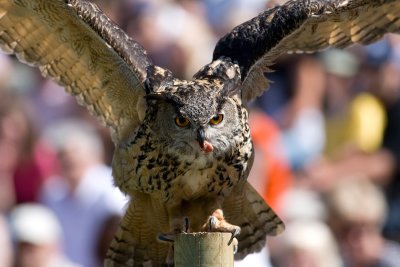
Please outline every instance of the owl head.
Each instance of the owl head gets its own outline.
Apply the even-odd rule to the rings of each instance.
[[[180,80],[173,77],[170,71],[153,66],[148,69],[148,78],[146,82],[147,103],[152,111],[152,119],[149,124],[154,133],[167,149],[176,151],[180,153],[192,153],[196,152],[211,153],[223,153],[232,146],[233,135],[239,124],[237,113],[241,107],[240,90],[240,74],[238,66],[227,59],[221,59],[205,66],[197,73],[191,81]]]

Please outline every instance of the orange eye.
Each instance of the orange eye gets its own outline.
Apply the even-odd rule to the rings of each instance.
[[[216,125],[220,124],[223,120],[223,114],[218,114],[214,116],[210,119],[210,124],[215,125]]]
[[[177,116],[175,119],[175,121],[176,125],[182,128],[186,127],[188,126],[190,122],[189,119],[186,118],[181,116]]]

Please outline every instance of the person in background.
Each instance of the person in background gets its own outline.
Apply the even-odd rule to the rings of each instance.
[[[61,223],[61,227],[64,233],[64,246],[66,254],[73,260],[86,267],[97,267],[102,265],[97,255],[97,249],[100,235],[105,221],[116,214],[122,214],[125,198],[119,190],[113,186],[111,169],[103,163],[103,145],[99,136],[88,124],[78,120],[67,120],[54,125],[48,129],[44,136],[54,144],[60,164],[60,175],[48,180],[42,191],[41,202],[52,210],[56,215]]]
[[[293,184],[293,178],[291,169],[288,160],[285,155],[282,140],[282,134],[275,121],[263,112],[256,109],[251,109],[249,116],[249,123],[256,156],[255,156],[252,168],[249,175],[248,180],[252,185],[261,195],[271,208],[279,212],[279,205],[280,199],[286,192],[292,188]]]
[[[16,267],[80,267],[80,266],[69,261],[63,254],[60,246],[61,244],[62,234],[59,222],[55,216],[49,209],[37,204],[22,204],[14,208],[10,215],[10,222],[16,245]],[[4,266],[8,265],[0,265]]]
[[[342,267],[343,265],[341,257],[334,237],[328,226],[323,222],[316,220],[295,220],[287,224],[287,228],[278,241],[280,249],[278,254],[274,258],[275,267]]]
[[[399,266],[400,260],[400,245],[392,241],[386,240],[381,233],[383,224],[385,220],[387,207],[384,196],[380,189],[367,179],[360,177],[348,177],[340,180],[327,194],[326,198],[329,216],[329,223],[338,241],[341,253],[344,259],[346,267],[395,267]]]
[[[286,230],[281,235],[269,239],[269,243],[271,259],[275,267],[341,267],[343,266],[337,243],[326,222],[326,208],[319,193],[307,189],[296,186],[283,195],[279,204],[280,208],[280,215],[286,226]]]
[[[390,59],[380,70],[380,79],[378,82],[380,85],[380,97],[385,104],[387,121],[384,133],[382,147],[393,156],[394,166],[388,182],[384,185],[384,189],[388,206],[388,213],[387,220],[384,227],[384,234],[386,238],[400,242],[400,137],[400,76],[398,75],[400,70],[400,37],[397,35],[391,35],[388,41],[391,44],[392,52]]]
[[[6,267],[10,267],[13,266],[13,251],[9,229],[9,228],[4,217],[0,214],[0,266]]]
[[[280,121],[282,128],[282,138],[286,155],[294,171],[300,171],[317,158],[321,157],[325,143],[325,121],[322,109],[326,86],[326,79],[323,67],[319,59],[314,55],[309,55],[298,55],[294,58],[293,67],[293,94],[292,96],[281,112]]]
[[[380,95],[382,85],[380,68],[383,68],[388,56],[381,56],[384,58],[377,60],[367,59],[367,55],[358,55],[353,51],[332,49],[327,51],[322,55],[327,77],[327,91],[325,107],[326,135],[325,153],[323,157],[317,159],[306,167],[304,171],[304,181],[308,187],[321,192],[329,191],[339,179],[345,178],[350,175],[362,173],[364,177],[380,185],[384,185],[388,183],[395,164],[393,155],[389,150],[382,147],[385,129],[387,125],[386,107]],[[370,62],[375,62],[376,66],[372,67]]]
[[[34,126],[34,122],[30,116],[26,106],[23,100],[20,96],[9,90],[2,90],[0,96],[0,157],[2,160],[0,164],[1,202],[0,206],[2,210],[7,211],[15,204],[37,201],[39,192],[42,185],[47,178],[56,172],[57,166],[56,156],[49,146],[37,137],[37,133]]]
[[[281,133],[275,122],[266,114],[256,109],[251,109],[249,115],[249,123],[251,128],[251,132],[255,153],[257,155],[254,159],[253,166],[248,178],[249,183],[256,189],[272,209],[279,214],[280,210],[279,204],[283,195],[292,187],[293,182],[292,173],[290,169],[289,164],[284,156],[281,138]],[[267,267],[272,266],[270,262],[268,248],[264,247],[260,252],[249,255],[243,260],[234,262],[236,267],[245,266]]]

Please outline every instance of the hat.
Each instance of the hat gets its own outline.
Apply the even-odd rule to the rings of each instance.
[[[59,241],[61,236],[61,228],[55,215],[46,207],[36,204],[24,204],[16,207],[11,213],[10,218],[10,222],[14,237],[17,242],[25,242],[37,245],[51,244]]]
[[[349,78],[354,76],[358,72],[359,66],[359,62],[356,56],[349,51],[332,48],[334,49],[325,50],[322,54],[322,62],[327,72],[340,77]]]

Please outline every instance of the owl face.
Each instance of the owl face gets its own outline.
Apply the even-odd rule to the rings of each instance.
[[[234,145],[233,134],[233,129],[237,129],[239,124],[237,115],[238,103],[230,96],[221,94],[221,86],[210,81],[200,80],[202,81],[180,82],[176,82],[159,94],[156,101],[157,109],[154,119],[151,123],[153,133],[169,152],[173,152],[181,154],[197,154],[199,153],[217,155],[223,154],[231,150]]]

